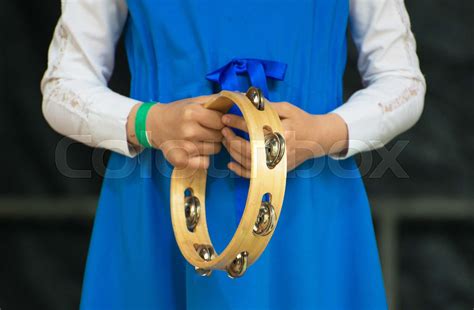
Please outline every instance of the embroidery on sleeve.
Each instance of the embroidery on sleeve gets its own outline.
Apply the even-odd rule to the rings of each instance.
[[[59,48],[58,50],[58,54],[56,55],[51,67],[51,70],[49,74],[51,76],[53,76],[61,65],[63,60],[68,43],[69,39],[69,36],[64,26],[63,25],[61,19],[55,31],[55,37],[58,41]]]
[[[420,92],[420,81],[413,78],[409,86],[405,88],[401,95],[400,95],[394,99],[389,101],[385,103],[378,103],[378,105],[381,109],[383,113],[387,113],[392,112],[408,102],[413,98],[417,97]]]
[[[55,31],[55,39],[58,43],[58,50],[52,61],[50,70],[48,73],[49,81],[46,85],[45,89],[45,93],[47,100],[68,108],[74,108],[76,113],[84,107],[85,105],[79,95],[74,92],[63,85],[60,78],[57,77],[57,72],[59,71],[66,53],[69,42],[69,35],[61,20],[60,20]],[[85,116],[79,113],[79,117],[85,118]]]
[[[394,0],[396,8],[401,21],[404,26],[405,30],[403,38],[403,47],[409,61],[411,69],[417,66],[415,59],[416,42],[413,35],[410,22],[409,17],[405,10],[403,6],[403,0]],[[383,113],[387,113],[392,112],[407,103],[412,99],[416,97],[420,94],[422,81],[417,78],[412,78],[409,86],[396,98],[385,103],[378,103],[378,105],[381,109]]]

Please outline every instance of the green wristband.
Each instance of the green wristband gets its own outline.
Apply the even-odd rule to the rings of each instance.
[[[136,114],[135,123],[135,132],[137,139],[140,144],[141,145],[146,148],[152,148],[152,146],[148,138],[147,132],[146,129],[146,122],[149,110],[156,104],[154,103],[143,103],[138,109]]]

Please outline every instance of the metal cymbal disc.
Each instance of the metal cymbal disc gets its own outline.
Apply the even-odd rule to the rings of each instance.
[[[276,216],[274,208],[269,201],[263,201],[260,207],[258,216],[253,229],[253,234],[261,236],[265,236],[272,232],[275,225],[276,220]]]
[[[282,159],[285,152],[286,145],[285,140],[281,134],[277,132],[273,133],[265,135],[265,142],[266,158],[267,166],[271,169],[275,168]]]
[[[262,91],[258,88],[254,87],[250,87],[247,92],[246,95],[247,97],[258,110],[263,111],[264,109],[264,97]]]
[[[199,245],[195,246],[196,250],[201,258],[206,261],[210,261],[215,257],[215,253],[213,247],[209,245]],[[211,269],[206,269],[200,268],[195,266],[195,272],[201,276],[209,276],[213,273]]]
[[[248,265],[248,252],[244,251],[244,252],[239,253],[229,266],[226,268],[228,273],[229,278],[237,278],[243,276],[247,269]]]
[[[200,215],[200,202],[198,198],[194,196],[187,196],[185,200],[184,208],[185,210],[186,223],[188,230],[193,233],[199,221]]]

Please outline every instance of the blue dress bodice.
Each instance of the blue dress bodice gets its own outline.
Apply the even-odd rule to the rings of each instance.
[[[206,79],[206,74],[236,58],[253,58],[273,60],[288,64],[285,81],[269,82],[271,101],[289,101],[311,113],[327,113],[342,103],[342,80],[346,59],[346,31],[348,15],[348,0],[280,0],[276,1],[260,0],[249,2],[238,0],[219,1],[215,0],[141,0],[128,1],[130,16],[127,27],[127,49],[132,77],[132,96],[140,100],[166,102],[216,92],[216,85]],[[249,88],[247,78],[242,76],[242,90]]]

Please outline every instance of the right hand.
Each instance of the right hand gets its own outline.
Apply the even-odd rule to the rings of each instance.
[[[202,96],[200,97],[190,98],[177,101],[167,104],[157,104],[153,106],[149,112],[147,119],[147,129],[152,146],[162,151],[166,159],[176,168],[207,169],[209,166],[209,156],[217,153],[221,150],[223,137],[221,131],[224,127],[221,120],[222,113],[204,108],[202,104],[209,101],[214,96]]]

